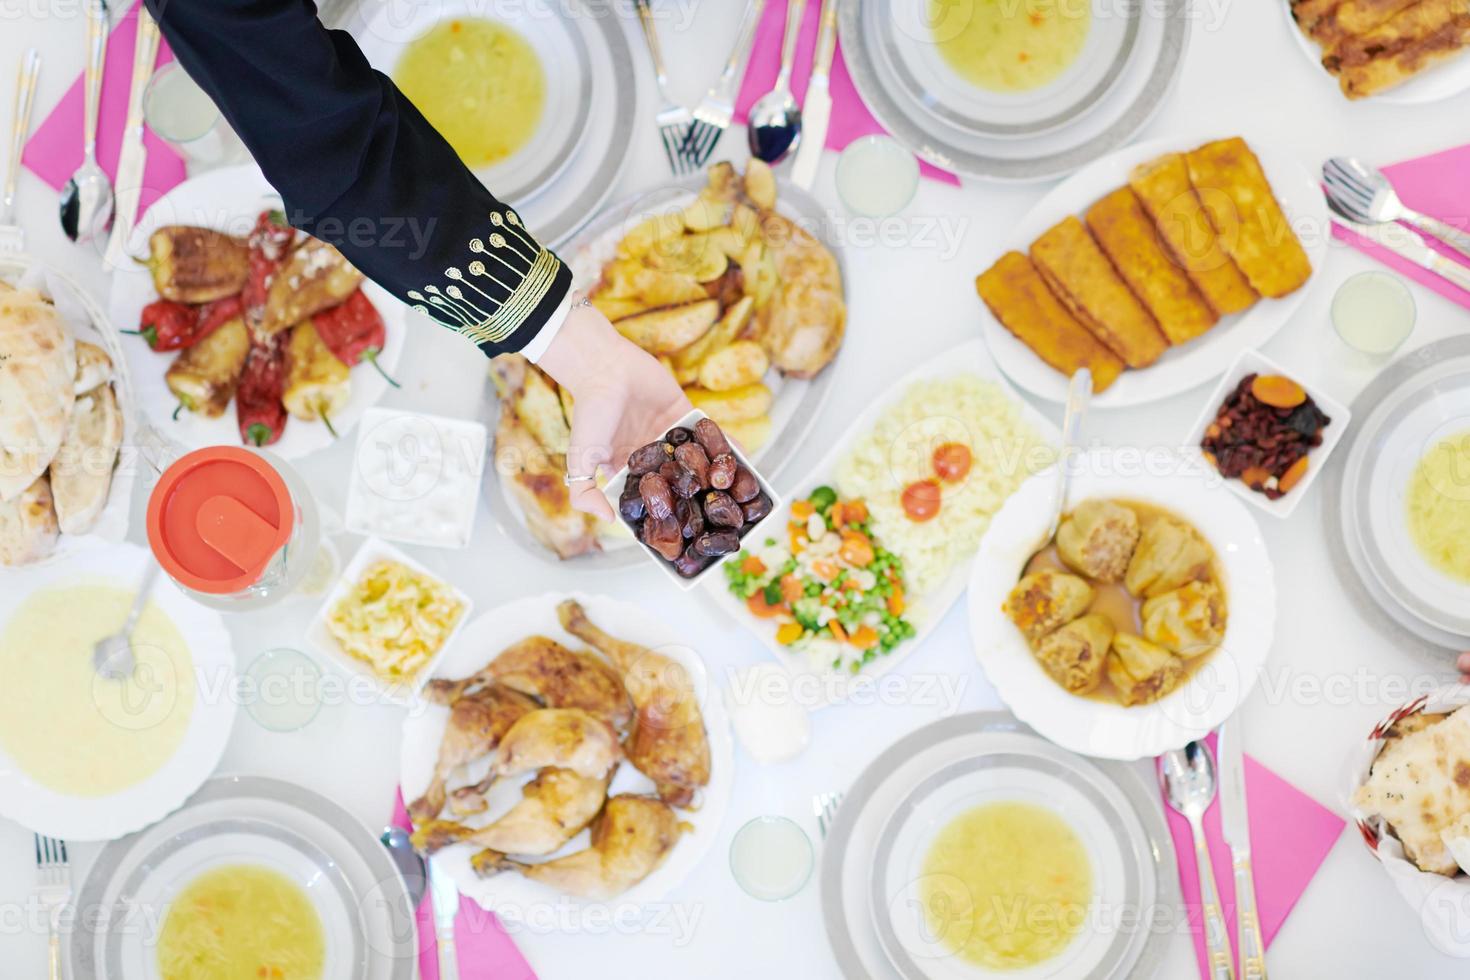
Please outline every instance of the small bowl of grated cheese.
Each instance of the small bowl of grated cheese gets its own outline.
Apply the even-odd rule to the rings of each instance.
[[[413,699],[450,643],[468,619],[472,604],[468,596],[386,542],[370,538],[362,544],[307,630],[307,641],[325,656],[366,681],[392,703],[407,703]]]

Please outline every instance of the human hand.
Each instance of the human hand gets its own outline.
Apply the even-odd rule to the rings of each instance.
[[[615,472],[631,452],[658,437],[693,408],[667,369],[647,353],[622,336],[599,310],[589,306],[575,306],[537,364],[573,395],[574,405],[567,468],[571,476],[595,476],[600,466]],[[572,507],[608,521],[616,516],[594,480],[572,482],[570,489]]]
[[[1457,668],[1460,673],[1460,682],[1466,684],[1470,684],[1470,652],[1460,654],[1457,660]]]

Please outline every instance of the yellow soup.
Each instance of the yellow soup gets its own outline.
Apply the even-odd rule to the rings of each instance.
[[[540,123],[545,99],[545,74],[535,51],[520,34],[498,21],[464,18],[442,22],[409,45],[394,70],[394,81],[471,168],[487,166],[508,158],[528,142]]]
[[[0,746],[31,779],[58,792],[76,796],[102,796],[116,793],[146,779],[166,763],[180,746],[194,710],[195,680],[190,652],[172,621],[155,603],[146,606],[132,638],[137,668],[128,681],[102,680],[91,665],[94,643],[120,629],[134,598],[130,591],[98,585],[43,590],[28,598],[15,612],[0,638]]]
[[[222,866],[198,876],[170,903],[158,944],[158,965],[162,980],[315,980],[324,976],[325,940],[321,920],[303,890],[284,875],[267,868],[248,865]]]
[[[1053,81],[1076,60],[1090,31],[1092,15],[1089,0],[929,0],[928,16],[939,52],[951,69],[974,86],[997,92],[1021,92],[1036,89]]]
[[[1470,431],[1439,441],[1420,461],[1411,476],[1406,496],[1408,526],[1413,540],[1423,557],[1440,572],[1461,582],[1470,583],[1470,497]]]
[[[1046,808],[1027,803],[1009,802],[983,805],[960,814],[939,832],[924,862],[919,894],[930,935],[964,960],[991,970],[1016,969],[1041,963],[1064,951],[1083,924],[1092,895],[1092,865],[1082,842],[1066,822]]]

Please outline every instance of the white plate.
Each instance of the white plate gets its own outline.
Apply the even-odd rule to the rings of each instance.
[[[1288,296],[1275,300],[1262,298],[1246,312],[1224,318],[1202,337],[1170,350],[1149,368],[1124,371],[1108,389],[1093,399],[1094,408],[1126,407],[1160,400],[1211,382],[1241,350],[1262,346],[1287,322],[1320,278],[1327,253],[1329,225],[1326,204],[1318,180],[1288,150],[1251,140],[1250,145],[1260,161],[1276,197],[1310,258],[1314,272],[1308,282]],[[1024,253],[1035,239],[1067,215],[1079,215],[1103,196],[1128,183],[1129,171],[1136,165],[1168,152],[1191,150],[1210,139],[1168,137],[1129,146],[1087,165],[1046,195],[1008,235],[1008,245]],[[1002,326],[981,302],[981,330],[997,363],[1019,387],[1049,401],[1066,402],[1067,378],[1047,364]]]
[[[855,692],[870,689],[882,675],[893,669],[926,639],[966,588],[970,574],[966,563],[956,564],[942,584],[927,594],[909,593],[907,616],[916,628],[916,635],[900,644],[888,656],[876,659],[857,676],[811,665],[809,658],[775,641],[776,623],[756,620],[728,588],[724,576],[714,577],[706,590],[718,606],[753,633],[777,661],[791,674],[805,706],[814,709],[842,702]],[[1060,443],[1060,434],[1055,425],[1015,392],[987,355],[982,341],[973,340],[946,351],[894,382],[883,396],[874,399],[822,459],[788,494],[789,501],[803,499],[820,484],[834,485],[839,461],[915,383],[971,374],[997,385],[1016,402],[1023,419],[1035,428],[1041,438],[1055,445]],[[820,696],[806,697],[808,690]]]
[[[281,200],[253,163],[209,172],[184,182],[154,203],[139,222],[130,242],[129,253],[140,258],[148,254],[147,237],[159,227],[178,224],[200,226],[244,236],[252,229],[260,211],[281,206]],[[171,419],[178,402],[167,386],[164,374],[179,354],[154,352],[139,337],[128,337],[124,348],[136,388],[136,402],[159,433],[191,450],[214,445],[241,445],[234,400],[220,417],[212,419],[185,411]],[[108,305],[110,318],[121,329],[136,329],[142,309],[158,297],[146,267],[124,262],[114,274]],[[369,279],[361,287],[382,317],[386,331],[385,347],[376,360],[390,376],[395,371],[405,342],[407,307]],[[351,370],[351,396],[347,405],[332,419],[339,436],[347,435],[370,406],[378,402],[389,384],[371,365],[361,364]],[[290,417],[280,440],[269,448],[284,459],[298,459],[331,445],[335,441],[325,424]]]
[[[1283,367],[1252,348],[1241,352],[1220,380],[1183,445],[1192,449],[1201,447],[1206,430],[1218,415],[1220,408],[1245,376],[1250,374],[1286,376],[1298,382],[1330,421],[1322,433],[1322,445],[1310,450],[1307,473],[1294,488],[1278,499],[1273,500],[1251,489],[1240,479],[1227,479],[1224,484],[1240,498],[1275,517],[1285,518],[1290,516],[1318,476],[1326,467],[1329,457],[1347,430],[1351,416],[1349,408],[1320,391],[1307,387],[1298,373]]]
[[[1415,105],[1441,101],[1470,89],[1470,59],[1463,50],[1450,58],[1418,74],[1399,85],[1360,101],[1390,104]],[[1288,29],[1295,39],[1304,56],[1312,63],[1318,75],[1334,90],[1341,92],[1338,80],[1322,66],[1323,51],[1320,46],[1303,32],[1292,17],[1289,0],[1276,0],[1284,16]]]
[[[1228,607],[1228,622],[1223,643],[1178,689],[1153,704],[1129,707],[1069,694],[1042,669],[1019,630],[1005,616],[1001,607],[1050,522],[1055,476],[1051,470],[1030,479],[1004,506],[981,545],[973,567],[967,602],[971,635],[980,664],[999,695],[1017,717],[1060,746],[1088,756],[1128,760],[1154,756],[1202,737],[1230,716],[1252,689],[1272,647],[1276,607],[1274,570],[1259,528],[1247,507],[1221,487],[1222,478],[1197,453],[1182,457],[1168,452],[1133,455],[1115,450],[1096,450],[1079,456],[1069,495],[1073,504],[1093,498],[1130,500],[1151,503],[1174,513],[1200,531],[1216,552]]]
[[[1170,924],[1182,915],[1174,853],[1156,787],[1139,766],[1085,760],[1048,743],[1004,712],[981,712],[941,720],[909,734],[879,755],[851,787],[833,822],[822,857],[820,893],[827,935],[841,972],[851,980],[935,977],[969,980],[986,977],[1145,980],[1153,975],[1171,934]],[[916,931],[912,859],[925,851],[932,835],[954,812],[995,799],[1031,800],[1057,811],[1081,834],[1094,860],[1095,892],[1091,925],[1058,959],[1031,970],[992,974],[956,960],[928,934]],[[1138,913],[1131,930],[1119,908]]]
[[[159,980],[155,942],[174,896],[201,874],[224,865],[243,864],[265,866],[286,876],[302,888],[321,920],[326,940],[326,977],[352,977],[364,980],[410,980],[418,952],[414,914],[405,885],[388,854],[369,830],[338,805],[305,788],[277,780],[250,776],[226,776],[211,780],[190,799],[186,807],[151,828],[107,845],[94,862],[78,894],[77,907],[89,909],[69,935],[70,976],[95,980]]]
[[[576,593],[546,594],[517,600],[490,611],[474,621],[433,672],[437,678],[460,678],[474,673],[510,645],[530,635],[544,635],[575,650],[586,646],[561,628],[555,606],[569,597],[583,604],[591,621],[617,638],[641,644],[675,660],[686,668],[697,692],[710,744],[711,778],[697,810],[679,810],[679,817],[691,825],[658,869],[641,882],[605,905],[617,908],[655,903],[674,890],[703,858],[718,836],[734,783],[733,746],[721,696],[711,682],[699,653],[683,638],[664,627],[644,608],[609,598]],[[554,901],[581,907],[605,904],[564,895],[540,883],[509,872],[482,879],[473,872],[468,861],[477,848],[464,843],[440,850],[434,858],[453,878],[461,893],[505,919],[524,922]],[[429,784],[449,710],[444,706],[420,703],[405,718],[401,751],[400,783],[405,800],[420,797]],[[502,814],[521,797],[520,787],[532,777],[497,780],[488,795],[489,811],[466,822],[479,826]],[[652,792],[654,783],[627,763],[619,767],[608,794]],[[588,847],[589,834],[585,829],[552,857]],[[484,764],[465,773],[465,782],[472,782],[482,774]]]
[[[152,775],[112,795],[95,797],[70,796],[36,783],[0,749],[0,815],[40,834],[71,840],[112,840],[142,828],[174,810],[211,775],[223,754],[235,716],[233,649],[220,614],[188,599],[180,590],[159,581],[150,600],[170,619],[187,644],[195,675],[194,701],[190,721],[174,755]],[[141,548],[122,543],[104,550],[94,550],[29,573],[25,588],[0,589],[0,624],[7,624],[19,606],[36,591],[85,584],[103,584],[116,588],[134,590],[152,554]]]

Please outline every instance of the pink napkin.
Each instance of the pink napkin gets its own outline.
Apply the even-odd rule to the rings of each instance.
[[[784,3],[768,3],[758,27],[753,51],[736,105],[738,119],[745,123],[749,109],[759,97],[771,89],[779,72],[781,47],[788,6]],[[858,137],[885,132],[862,102],[847,71],[839,42],[832,66],[830,88],[833,105],[826,140],[827,148],[840,151]],[[799,101],[804,99],[809,78],[820,18],[820,1],[812,0],[807,4],[793,70],[793,91]],[[930,178],[958,186],[958,178],[920,160],[921,173]]]
[[[1470,144],[1382,168],[1407,206],[1466,230],[1470,229],[1470,165]],[[1470,308],[1470,293],[1334,223],[1332,230],[1334,236],[1366,253],[1404,276],[1465,307]],[[1466,263],[1459,254],[1428,236],[1424,236],[1431,246],[1455,261]]]
[[[468,898],[461,897],[455,936],[461,977],[466,980],[536,980],[535,974],[494,914],[484,909]],[[416,921],[419,935],[419,965],[422,980],[439,980],[438,957],[431,898],[427,893],[416,913]],[[401,791],[396,795],[391,824],[406,830],[412,829]]]
[[[1346,822],[1247,756],[1245,762],[1247,802],[1258,910],[1264,942],[1269,946],[1284,920],[1341,834]],[[1202,977],[1208,976],[1192,835],[1186,819],[1166,807],[1170,830],[1178,858],[1181,884]],[[1218,798],[1205,815],[1205,830],[1232,946],[1238,963],[1239,954],[1235,931],[1235,897],[1231,853],[1222,836]],[[1213,749],[1216,737],[1207,739]]]
[[[116,26],[108,41],[99,109],[97,157],[100,165],[114,181],[127,115],[137,23],[136,5]],[[80,75],[28,142],[21,160],[30,170],[55,189],[61,190],[82,161],[83,80]],[[185,164],[178,154],[150,131],[145,130],[146,161],[139,208],[141,215],[156,199],[186,179]],[[161,42],[158,65],[173,60],[166,43]],[[79,32],[76,43],[83,43]]]

